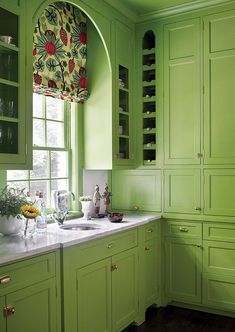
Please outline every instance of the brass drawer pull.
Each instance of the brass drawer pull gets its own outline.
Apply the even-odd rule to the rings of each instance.
[[[150,248],[149,247],[145,247],[145,251],[150,251]]]
[[[118,266],[116,264],[112,264],[111,267],[111,271],[114,271],[118,269]]]
[[[148,233],[153,233],[153,230],[154,229],[150,228],[145,231]]]
[[[188,232],[189,231],[188,228],[184,227],[179,227],[180,232]]]
[[[203,248],[202,245],[198,244],[195,244],[196,247],[202,249]]]
[[[6,305],[8,306],[4,307],[3,312],[4,312],[4,316],[7,317],[13,315],[15,313],[15,309],[14,305]]]
[[[111,244],[110,242],[107,246],[108,249],[111,249],[113,246],[112,242]]]
[[[5,276],[0,277],[0,283],[1,285],[6,284],[7,284],[11,281],[11,277],[9,275],[5,275]]]

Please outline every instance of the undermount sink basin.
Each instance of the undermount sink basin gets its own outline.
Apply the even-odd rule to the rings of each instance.
[[[74,224],[76,223],[72,224],[64,225],[60,226],[61,229],[66,230],[84,230],[82,231],[95,230],[100,229],[101,227],[100,225],[87,223],[84,223],[80,224],[82,223],[77,224],[79,223]]]

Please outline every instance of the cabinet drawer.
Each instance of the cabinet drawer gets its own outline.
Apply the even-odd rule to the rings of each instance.
[[[203,241],[203,260],[204,264],[203,271],[206,272],[218,274],[231,275],[235,277],[235,243],[230,243],[215,241]]]
[[[159,223],[157,222],[153,222],[155,223],[151,223],[143,226],[143,229],[145,241],[147,241],[157,237],[159,234]]]
[[[203,225],[203,239],[208,240],[226,241],[229,242],[235,242],[235,224],[218,223],[209,223]]]
[[[213,274],[208,274],[204,273],[203,276],[203,305],[229,311],[235,311],[235,278],[232,276],[224,276]]]
[[[100,240],[92,241],[82,245],[74,246],[65,249],[64,252],[65,260],[70,264],[76,264],[76,267],[81,267],[102,259],[113,255],[131,248],[137,246],[137,229],[124,232],[115,235],[106,237]]]
[[[17,288],[22,288],[35,283],[55,276],[56,270],[56,262],[55,253],[49,253],[51,254],[42,255],[38,257],[32,258],[27,259],[16,263],[14,263],[0,267],[0,294],[2,294],[5,290],[9,291]]]
[[[202,238],[202,224],[198,222],[183,221],[172,221],[168,220],[166,223],[166,235],[168,236],[172,236],[190,238]]]

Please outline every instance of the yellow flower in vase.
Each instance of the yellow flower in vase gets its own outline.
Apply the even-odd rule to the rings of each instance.
[[[32,205],[23,205],[21,208],[21,212],[22,214],[26,219],[25,227],[24,232],[24,237],[28,236],[27,235],[27,231],[29,226],[29,219],[34,219],[38,216],[40,215],[40,211],[37,208]]]

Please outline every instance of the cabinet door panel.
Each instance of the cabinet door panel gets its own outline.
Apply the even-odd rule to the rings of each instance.
[[[203,272],[205,272],[223,275],[230,275],[235,277],[235,243],[230,243],[215,241],[203,241],[203,264],[204,264],[203,268]]]
[[[4,297],[0,297],[0,306],[1,310],[0,317],[0,331],[5,332],[6,332],[6,319],[3,314],[3,309],[5,306],[5,297],[3,296]]]
[[[235,28],[235,11],[224,13],[207,17],[205,21],[205,32],[204,45],[205,53],[204,57],[205,69],[205,95],[204,116],[205,158],[204,160],[206,164],[228,164],[235,163],[235,130],[234,132],[235,118],[234,110],[235,98],[234,90],[235,82]]]
[[[6,296],[6,303],[14,305],[15,309],[15,313],[7,318],[7,331],[10,332],[20,331],[49,332],[57,332],[56,311],[56,295],[55,282],[53,278],[48,280],[31,286],[10,294]]]
[[[208,307],[212,307],[224,310],[235,311],[235,280],[234,276],[225,276],[213,274],[203,274],[203,304]]]
[[[96,263],[92,264],[77,271],[77,299],[78,331],[81,332],[96,331],[103,332],[107,332],[111,331],[111,279],[110,279],[111,259],[106,259]]]
[[[235,169],[223,169],[211,170],[204,170],[205,178],[205,189],[204,187],[205,195],[205,204],[204,213],[208,215],[214,215],[235,216],[235,204],[234,206],[235,198]]]
[[[201,240],[190,240],[186,241],[181,238],[168,238],[166,242],[166,288],[167,295],[172,300],[196,303],[201,303],[201,260],[202,252],[200,247],[197,247],[197,245],[201,245]]]
[[[137,314],[138,299],[137,280],[138,276],[137,274],[138,270],[137,267],[138,261],[136,248],[135,248],[112,257],[112,265],[117,267],[112,271],[112,321],[113,331],[120,331],[134,321]]]
[[[200,60],[200,23],[198,19],[183,22],[167,25],[164,34],[164,50],[165,54],[164,65],[164,98],[164,107],[165,153],[165,164],[199,164],[201,160],[197,157],[200,152]]]
[[[200,171],[193,169],[183,169],[181,170],[165,170],[164,174],[165,196],[165,204],[164,211],[167,212],[185,213],[200,214]]]

